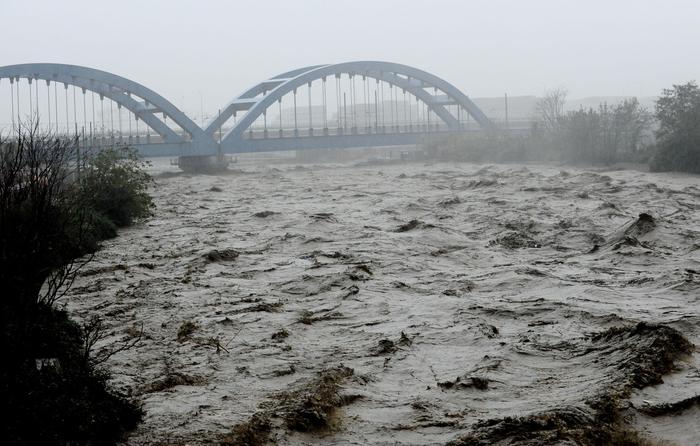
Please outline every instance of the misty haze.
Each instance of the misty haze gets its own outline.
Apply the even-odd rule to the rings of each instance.
[[[662,446],[700,445],[700,86],[700,4],[687,0],[618,2],[494,1],[183,1],[64,2],[0,0],[4,42],[0,67],[0,276],[3,359],[1,444],[13,445],[499,445]]]

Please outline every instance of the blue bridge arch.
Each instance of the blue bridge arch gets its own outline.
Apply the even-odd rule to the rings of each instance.
[[[142,121],[159,136],[158,141],[133,144],[142,152],[149,155],[192,156],[277,150],[297,150],[307,148],[331,148],[399,145],[415,143],[424,132],[431,131],[430,127],[410,126],[387,128],[368,124],[364,128],[339,126],[335,129],[327,129],[327,124],[316,132],[311,128],[305,133],[295,130],[292,135],[284,136],[281,130],[277,138],[266,131],[261,135],[253,135],[252,126],[262,116],[266,117],[267,109],[293,94],[295,106],[297,90],[319,82],[323,84],[324,104],[326,103],[326,80],[344,76],[353,82],[356,77],[385,84],[413,97],[417,103],[422,103],[441,123],[440,132],[463,132],[462,113],[469,117],[483,129],[489,129],[494,126],[487,116],[459,89],[445,80],[424,70],[402,64],[378,61],[357,61],[342,63],[310,66],[288,71],[261,82],[247,89],[222,108],[217,116],[201,127],[165,98],[141,84],[105,71],[74,65],[46,63],[23,64],[0,67],[0,80],[7,78],[12,85],[25,78],[29,84],[43,80],[48,85],[53,83],[98,94],[101,100],[106,98],[129,111],[137,121]],[[457,110],[457,116],[451,111],[449,107]],[[169,117],[171,125],[166,124]]]

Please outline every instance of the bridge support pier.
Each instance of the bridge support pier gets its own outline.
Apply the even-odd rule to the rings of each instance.
[[[232,159],[222,154],[217,154],[215,155],[181,156],[177,160],[177,166],[185,172],[192,173],[212,173],[226,171]]]

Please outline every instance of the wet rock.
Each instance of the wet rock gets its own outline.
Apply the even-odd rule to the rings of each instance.
[[[240,253],[233,249],[224,249],[222,250],[213,250],[204,255],[205,259],[210,262],[234,261],[239,257]]]
[[[217,186],[213,186],[208,190],[211,192],[223,192],[223,189]]]

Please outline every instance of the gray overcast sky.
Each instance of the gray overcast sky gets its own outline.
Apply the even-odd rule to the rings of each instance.
[[[653,96],[672,84],[700,78],[700,0],[557,0],[434,0],[430,1],[400,0],[238,0],[234,1],[124,0],[115,1],[79,0],[0,0],[2,49],[0,65],[30,62],[53,62],[77,64],[107,70],[144,84],[190,112],[199,112],[200,92],[207,111],[213,112],[245,88],[265,78],[300,66],[354,60],[385,60],[409,64],[441,76],[474,97],[509,95],[538,95],[546,89],[561,86],[568,89],[571,97],[610,95]]]

